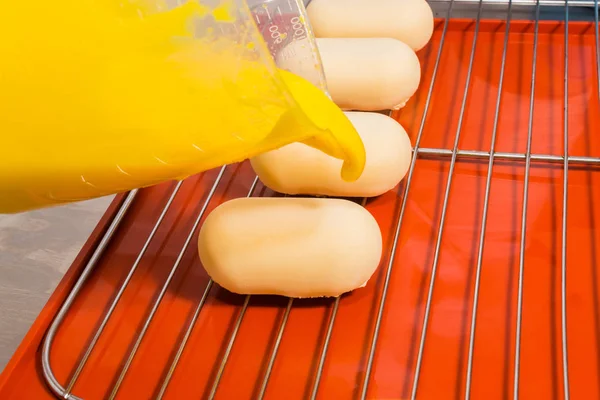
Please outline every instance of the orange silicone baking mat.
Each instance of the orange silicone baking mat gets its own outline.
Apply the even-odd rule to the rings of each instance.
[[[570,22],[540,21],[494,20],[439,19],[431,43],[419,52],[423,73],[420,89],[404,109],[393,114],[408,131],[417,156],[410,173],[397,188],[364,204],[378,220],[386,246],[381,265],[366,287],[336,299],[298,300],[264,296],[240,297],[210,283],[195,249],[198,225],[220,202],[242,196],[274,196],[257,181],[247,161],[191,177],[179,185],[167,183],[118,197],[42,313],[0,379],[1,399],[45,399],[59,394],[86,399],[195,399],[202,398],[231,399],[436,399],[593,399],[600,398],[600,327],[598,259],[600,212],[600,150],[596,22]],[[115,215],[123,218],[69,308],[48,341],[49,327]],[[52,375],[58,385],[51,389],[47,377]],[[125,202],[129,207],[125,214],[118,211]],[[44,339],[49,359],[44,361]],[[565,162],[565,136],[569,155]]]

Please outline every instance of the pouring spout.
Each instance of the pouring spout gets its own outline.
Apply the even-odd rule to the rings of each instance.
[[[301,112],[313,128],[311,134],[301,142],[336,158],[343,160],[341,175],[345,181],[355,181],[360,177],[364,169],[366,161],[366,155],[363,143],[357,131],[341,109],[320,89],[299,77],[286,71],[280,71],[281,77],[289,92],[293,97]],[[276,130],[284,125],[277,124]]]

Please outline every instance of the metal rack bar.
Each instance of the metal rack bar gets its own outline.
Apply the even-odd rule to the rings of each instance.
[[[159,306],[161,301],[165,294],[178,268],[198,226],[208,207],[209,202],[212,198],[225,171],[226,166],[223,166],[208,195],[196,219],[168,276],[158,296],[155,301],[151,310],[134,344],[111,392],[109,399],[114,399],[125,377],[149,326]]]
[[[532,161],[562,164],[563,172],[562,241],[561,278],[561,315],[564,398],[569,399],[566,292],[567,288],[567,242],[568,178],[569,168],[575,165],[600,166],[600,157],[568,155],[568,37],[569,7],[581,5],[592,6],[594,11],[598,86],[598,95],[600,99],[600,39],[598,22],[599,16],[598,0],[455,0],[435,1],[449,3],[427,97],[403,194],[402,201],[379,301],[376,322],[372,333],[366,369],[361,386],[361,399],[366,399],[392,271],[410,187],[417,159],[429,157],[449,159],[450,165],[434,255],[411,395],[411,399],[416,399],[427,334],[427,330],[450,192],[455,164],[461,160],[486,160],[488,166],[474,287],[474,301],[472,309],[465,391],[465,399],[469,399],[472,379],[478,301],[493,166],[498,160],[525,161],[525,174],[521,228],[517,306],[517,319],[513,398],[519,399],[519,371],[523,298],[526,231],[529,181]],[[454,2],[478,4],[478,13],[458,125],[452,149],[424,148],[420,145],[453,8]],[[539,20],[541,5],[565,6],[564,137],[564,155],[535,154],[531,152]],[[508,4],[508,9],[499,84],[490,151],[460,150],[458,146],[469,90],[483,5]],[[512,10],[513,5],[535,5],[535,22],[527,149],[525,153],[496,152],[496,142]],[[71,393],[105,327],[179,190],[181,183],[177,183],[157,221],[87,347],[66,387],[60,386],[52,371],[49,354],[52,342],[61,323],[78,293],[134,198],[136,191],[130,193],[53,323],[44,342],[42,363],[45,377],[54,392],[65,399],[79,399]],[[110,399],[115,398],[150,324],[209,203],[215,192],[225,171],[223,167],[214,183],[187,239],[143,326],[111,392]],[[163,398],[214,283],[210,279],[196,308],[160,388],[158,399]],[[316,399],[340,302],[339,296],[333,301],[325,339],[323,343],[310,398]],[[209,399],[214,398],[252,296],[246,296],[211,388]],[[259,399],[264,397],[293,304],[290,298],[279,326],[276,342],[270,354],[268,365],[261,384]],[[252,195],[259,181],[256,176],[247,197]]]
[[[326,336],[324,340],[318,365],[314,383],[313,384],[313,388],[311,392],[311,400],[316,399],[325,362],[333,329],[337,315],[337,311],[339,307],[340,299],[339,296],[335,298],[332,308],[332,311],[330,315]],[[365,208],[368,198],[364,197],[361,204]],[[391,115],[392,111],[390,110],[389,114]]]
[[[514,377],[513,388],[513,398],[517,400],[519,395],[519,379],[521,330],[523,298],[523,284],[526,237],[526,229],[528,198],[529,182],[531,163],[531,154],[533,123],[535,85],[538,44],[539,18],[539,0],[536,6],[536,16],[534,28],[533,56],[532,69],[532,78],[530,96],[529,116],[526,155],[525,175],[524,179],[523,204],[521,223],[521,233],[519,263],[518,291],[517,298],[517,310],[515,340]]]
[[[150,244],[170,207],[178,192],[183,182],[179,181],[173,190],[159,217],[131,268],[113,300],[100,325],[97,329],[92,339],[88,345],[84,354],[80,360],[76,369],[70,380],[66,389],[67,394],[70,394],[80,374],[103,331],[114,311],[125,290],[137,269]]]
[[[494,152],[474,150],[457,150],[457,156],[458,160],[473,159],[478,159],[482,160],[489,159],[493,153],[494,158],[498,160],[515,161],[525,161],[527,157],[527,153],[498,152]],[[419,148],[418,153],[419,156],[436,156],[440,158],[448,158],[452,157],[453,151],[449,149],[433,148]],[[542,162],[546,162],[560,164],[564,163],[565,158],[563,155],[537,154],[531,153],[530,156],[531,161]],[[578,156],[567,156],[568,160],[571,165],[600,165],[600,157]],[[413,149],[413,153],[417,152]]]
[[[320,357],[314,381],[310,399],[315,400],[317,395],[322,375],[326,357],[330,342],[337,313],[339,306],[340,301],[340,297],[337,297],[334,302],[332,308],[329,322],[326,335]]]
[[[568,147],[568,81],[569,41],[569,0],[565,0],[565,21],[564,44],[565,49],[564,58],[564,151],[563,184],[562,232],[562,241],[561,245],[562,249],[561,268],[561,320],[562,342],[563,380],[564,399],[569,400],[568,357],[567,334],[566,284],[567,252],[567,235],[568,203],[568,176],[569,170]]]
[[[480,19],[483,6],[483,0],[480,0],[474,33],[468,69],[456,134],[453,149],[453,153],[448,173],[448,177],[445,192],[438,230],[430,281],[427,297],[416,365],[412,388],[411,399],[415,400],[417,395],[418,385],[424,350],[433,294],[438,269],[441,246],[449,200],[450,190],[453,179],[453,173],[456,162],[458,147],[462,130],[463,120],[466,107],[475,55],[480,24]]]
[[[595,39],[596,65],[596,70],[598,98],[600,101],[600,52],[599,17],[599,7],[598,0],[594,0],[594,17]]]
[[[563,7],[568,4],[569,6],[590,7],[595,7],[595,0],[540,0],[539,3],[534,0],[483,0],[485,5],[493,5],[506,6],[510,3],[517,6],[536,6],[537,3],[541,6]],[[458,4],[467,4],[474,5],[479,3],[479,0],[453,0]],[[428,0],[433,3],[447,3],[451,0]]]
[[[228,360],[236,339],[252,295],[246,295],[245,299],[237,319],[221,362],[209,394],[208,399],[212,400],[216,396],[217,390]],[[272,351],[268,365],[263,380],[259,394],[259,400],[264,397],[270,376],[283,334],[293,303],[293,298],[289,298],[287,306],[281,323],[278,332],[276,342]],[[258,176],[257,176],[251,189],[247,197],[251,196],[255,186],[258,181]],[[193,318],[188,327],[188,332],[191,330],[197,318]],[[166,386],[166,381],[161,392],[161,398]],[[196,311],[199,315],[200,308]],[[182,346],[179,351],[183,351]],[[174,365],[170,368],[175,369]]]
[[[592,22],[594,18],[594,8],[595,0],[569,0],[568,4],[569,8],[569,22],[580,21]],[[540,10],[539,21],[564,21],[564,8],[566,4],[565,0],[540,0]],[[535,10],[536,0],[512,0],[512,21],[533,21],[536,13]],[[505,19],[509,0],[483,0],[485,7],[482,15],[482,19],[501,21]],[[455,0],[454,16],[458,18],[469,19],[475,19],[476,16],[478,0]],[[449,6],[450,0],[428,0],[433,12],[436,17],[442,18]]]
[[[237,318],[235,326],[228,343],[226,350],[222,359],[212,387],[208,399],[211,400],[215,397],[218,386],[223,373],[234,343],[236,338],[244,316],[246,311],[248,307],[251,296],[246,294],[242,308]]]
[[[230,354],[236,339],[240,327],[246,312],[251,296],[247,295],[227,345],[226,350],[222,359],[208,398],[212,400],[215,396],[223,373]],[[264,376],[259,395],[259,400],[264,397],[272,369],[287,322],[294,300],[290,298],[277,334],[277,339],[271,354],[268,366]],[[327,334],[321,354],[317,375],[311,397],[315,398],[317,393],[326,355],[339,305],[340,297],[336,297],[333,307],[333,310],[329,321]],[[361,205],[364,207],[368,198],[363,198]]]
[[[200,311],[203,307],[213,285],[212,279],[210,279],[206,286],[200,301],[198,305],[192,318],[193,323],[191,322],[188,327],[179,347],[177,352],[172,362],[165,378],[157,396],[157,399],[162,399],[165,393],[174,371],[177,366],[183,352],[191,334],[194,325],[200,313]]]
[[[188,324],[185,334],[178,348],[178,350],[171,364],[168,372],[161,386],[157,399],[162,399],[170,382],[174,371],[177,366],[197,320],[204,305],[210,291],[214,283],[212,279],[209,279],[202,297],[194,312],[192,318]],[[256,176],[250,188],[246,197],[251,197],[256,189],[258,182],[258,177]],[[247,307],[247,300],[243,306]],[[239,328],[239,326],[235,329]]]
[[[52,323],[44,340],[42,350],[42,365],[43,373],[47,383],[55,394],[65,399],[69,399],[80,400],[75,396],[68,393],[57,380],[52,369],[50,361],[50,350],[57,331],[74,301],[93,270],[96,264],[103,254],[105,250],[133,202],[138,192],[137,190],[130,191],[108,228],[102,239],[95,250],[69,295],[60,309]]]
[[[287,306],[283,317],[280,326],[274,347],[271,353],[268,365],[266,370],[258,397],[259,400],[263,399],[266,392],[267,387],[272,370],[279,348],[283,335],[291,310],[293,303],[294,298],[289,298]]]
[[[361,400],[365,400],[367,397],[369,380],[371,373],[385,305],[390,280],[404,215],[406,208],[407,200],[417,160],[420,150],[420,144],[424,130],[426,118],[428,113],[443,50],[449,23],[454,3],[454,0],[451,0],[445,19],[437,55],[422,117],[414,148],[414,152],[406,179],[400,212],[396,226],[389,261],[386,269],[386,273],[378,308],[376,322],[372,337],[366,369],[362,383]]]
[[[490,149],[490,154],[487,173],[481,226],[480,230],[479,239],[475,281],[474,286],[474,297],[471,315],[471,323],[469,339],[469,345],[465,389],[465,400],[469,400],[471,387],[475,339],[476,325],[478,306],[480,283],[486,230],[491,188],[493,166],[494,162],[496,141],[498,129],[500,110],[505,71],[512,12],[512,1],[509,0],[506,23],[500,74],[498,87],[498,91]]]

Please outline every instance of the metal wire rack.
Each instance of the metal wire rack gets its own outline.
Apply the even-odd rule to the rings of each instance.
[[[587,74],[584,80],[588,87],[591,81],[596,85],[593,89],[586,87],[587,93],[595,92],[590,101],[590,108],[597,105],[600,93],[600,60],[598,26],[598,1],[520,0],[509,1],[495,0],[443,0],[430,2],[439,18],[432,43],[422,56],[425,79],[416,100],[397,116],[410,131],[414,146],[414,154],[407,177],[396,192],[389,195],[398,201],[395,206],[384,207],[379,203],[369,204],[366,198],[362,203],[381,219],[383,214],[390,221],[385,224],[389,228],[387,254],[380,268],[381,276],[370,283],[371,295],[357,298],[352,296],[319,302],[316,306],[324,312],[318,316],[326,321],[320,328],[322,332],[318,337],[309,374],[306,378],[306,388],[300,398],[332,398],[331,394],[352,394],[351,398],[387,398],[436,399],[462,397],[466,399],[475,398],[547,398],[543,394],[551,393],[554,398],[570,399],[572,393],[586,393],[592,398],[600,392],[592,383],[582,388],[581,379],[576,386],[570,385],[576,375],[570,369],[575,356],[569,356],[573,343],[568,336],[571,332],[568,318],[572,315],[567,300],[578,297],[570,297],[567,283],[568,267],[578,267],[571,262],[570,250],[579,243],[573,243],[567,229],[570,225],[568,212],[576,213],[570,205],[570,189],[581,180],[574,175],[580,171],[592,174],[600,163],[600,157],[594,155],[573,153],[573,138],[570,134],[574,118],[583,118],[579,111],[575,112],[569,104],[572,98],[571,77],[578,73],[569,70],[574,65],[569,58],[570,41],[577,35],[593,35],[594,51],[594,75]],[[157,315],[164,299],[170,296],[169,288],[176,284],[177,275],[193,257],[197,229],[212,206],[219,191],[227,190],[222,187],[231,184],[232,176],[241,176],[246,183],[248,197],[261,193],[268,194],[256,177],[252,178],[246,166],[224,166],[217,172],[206,173],[203,177],[177,183],[161,192],[161,197],[145,190],[130,192],[126,198],[104,237],[95,250],[88,264],[48,330],[43,346],[41,362],[45,380],[57,396],[68,399],[105,397],[111,399],[117,398],[136,366],[135,360],[143,353],[149,354],[150,349],[141,350],[150,331],[154,336],[161,325]],[[511,338],[506,340],[512,350],[506,370],[512,372],[512,376],[502,381],[503,392],[499,393],[499,385],[486,389],[485,384],[476,382],[477,350],[486,345],[477,338],[478,332],[490,330],[486,317],[490,311],[489,302],[482,304],[483,288],[482,278],[486,262],[486,250],[494,239],[490,239],[490,219],[499,220],[493,209],[494,186],[502,178],[495,175],[503,167],[502,163],[523,167],[522,188],[516,208],[520,210],[518,230],[508,239],[501,239],[517,246],[518,260],[515,271],[517,284],[516,289],[508,292],[516,303],[513,307]],[[557,249],[560,259],[554,264],[560,272],[559,308],[560,322],[554,322],[557,331],[553,343],[558,343],[559,362],[553,363],[554,369],[550,376],[554,380],[551,384],[529,372],[526,380],[523,375],[524,333],[525,316],[524,311],[526,287],[531,281],[527,268],[540,269],[547,267],[543,258],[534,263],[528,256],[528,251],[533,254],[532,245],[528,239],[532,234],[531,213],[540,207],[538,190],[532,191],[532,173],[541,165],[551,171],[562,171],[560,186],[560,222],[550,230],[559,232]],[[457,351],[467,356],[452,380],[438,376],[438,384],[433,384],[436,378],[433,372],[424,376],[426,363],[433,363],[435,354],[427,353],[432,335],[440,338],[440,326],[432,325],[435,304],[443,304],[445,298],[438,294],[442,289],[438,288],[447,278],[439,277],[443,268],[444,248],[450,246],[447,232],[451,203],[458,207],[452,198],[458,189],[465,190],[465,182],[455,182],[462,177],[456,173],[461,163],[468,165],[477,165],[484,181],[483,198],[471,203],[481,211],[472,228],[471,243],[476,248],[472,260],[456,262],[469,270],[469,279],[465,280],[468,294],[466,303],[461,310],[465,312],[467,328],[463,335],[467,344]],[[427,160],[444,165],[438,174],[442,183],[439,200],[431,200],[436,206],[435,216],[428,221],[431,226],[430,258],[419,258],[420,284],[424,290],[421,294],[419,306],[415,306],[417,326],[405,364],[390,361],[385,365],[394,365],[398,369],[387,372],[404,376],[401,384],[389,384],[392,380],[381,372],[378,378],[373,378],[381,347],[392,346],[390,337],[402,334],[393,330],[384,320],[387,310],[393,302],[390,298],[390,292],[395,285],[399,294],[404,287],[393,277],[402,266],[398,253],[403,246],[409,246],[408,240],[401,240],[402,235],[409,236],[415,229],[415,221],[407,226],[406,219],[411,212],[419,212],[413,208],[410,212],[410,198],[417,189],[413,188],[419,168],[428,169]],[[59,379],[53,359],[61,358],[53,353],[64,351],[70,345],[64,340],[57,345],[56,339],[62,329],[77,332],[76,320],[68,318],[75,308],[81,313],[83,309],[78,304],[82,296],[90,296],[94,290],[89,288],[91,279],[96,283],[103,278],[97,266],[114,248],[112,242],[115,235],[126,226],[133,227],[136,216],[131,214],[141,196],[145,196],[146,203],[161,204],[151,226],[142,230],[147,233],[141,247],[131,252],[129,268],[123,275],[119,275],[119,282],[102,311],[102,317],[81,332],[81,350],[74,351],[69,357],[73,367]],[[160,236],[163,242],[166,234],[160,230],[174,227],[186,233],[176,241],[177,250],[173,250],[173,262],[165,263],[169,257],[161,259],[160,265],[163,272],[158,289],[152,295],[140,323],[136,325],[135,334],[126,347],[125,356],[119,364],[116,373],[104,371],[98,355],[110,347],[124,320],[126,313],[118,310],[122,303],[131,304],[137,292],[132,287],[140,288],[141,282],[152,278],[147,277],[143,265],[160,253],[155,244]],[[339,347],[334,356],[332,349],[336,329],[340,329],[339,313],[345,302],[362,301],[366,311],[373,304],[370,314],[374,322],[365,330],[366,350],[362,359],[349,361],[356,376],[355,381],[344,385],[329,382],[327,392],[323,393],[324,377],[332,367],[331,358],[336,357],[342,359]],[[197,289],[202,292],[197,303],[191,307],[183,324],[171,327],[179,332],[166,357],[166,366],[159,367],[159,383],[140,382],[140,374],[136,375],[139,386],[154,386],[148,392],[152,398],[182,397],[181,393],[176,391],[174,377],[187,352],[193,352],[190,343],[202,319],[203,313],[216,286],[209,279],[204,287]],[[214,370],[203,390],[197,391],[204,398],[232,398],[220,393],[224,386],[225,375],[236,348],[241,345],[243,327],[249,311],[265,304],[255,304],[249,295],[242,299],[234,301],[227,316],[229,328],[221,331],[215,330],[204,320],[201,325],[207,329],[212,329],[215,343],[220,343],[220,351],[216,352]],[[258,376],[254,391],[249,396],[260,399],[268,397],[278,359],[281,355],[281,346],[287,334],[296,338],[306,333],[297,325],[290,327],[290,316],[293,310],[309,309],[299,300],[288,299],[283,303],[274,300],[270,305],[281,312],[276,319],[277,323],[267,330],[272,336],[262,370],[253,376]],[[525,103],[520,105],[521,109],[526,109],[526,117],[521,126],[526,133],[525,147],[508,151],[502,150],[499,139],[510,135],[502,132],[510,128],[502,127],[503,119],[512,122],[511,112],[502,111],[506,95],[513,98],[518,90],[513,87],[516,81],[527,80],[527,75],[531,78]],[[459,108],[458,114],[448,111],[448,115],[457,115],[456,120],[447,124],[447,130],[451,130],[452,143],[448,146],[444,135],[427,133],[429,124],[439,130],[443,123],[433,123],[431,114],[450,107],[447,101],[455,95],[451,93],[436,102],[432,100],[440,96],[438,90],[440,85],[447,90],[450,86],[445,80],[441,81],[440,74],[452,66],[465,72],[458,81],[464,84],[455,99]],[[562,70],[557,72],[562,78],[552,78],[552,82],[562,82],[562,87],[553,89],[555,94],[547,95],[548,86],[544,83],[540,84],[539,74],[547,75],[557,65],[539,62],[540,42],[547,43],[549,34],[562,36]],[[474,88],[483,81],[480,75],[483,68],[476,68],[478,54],[484,51],[500,57],[494,57],[494,65],[489,67],[488,73],[494,77],[495,96],[486,95],[494,101],[493,111],[483,111],[472,103],[481,99],[472,100]],[[535,151],[545,146],[534,144],[535,125],[542,118],[562,121],[562,151]],[[89,380],[103,373],[110,375],[108,391],[86,394],[85,390],[78,391],[78,384],[84,374]],[[474,115],[480,111],[489,115],[488,122],[492,126],[488,130],[489,148],[485,149],[479,130],[473,124]],[[530,54],[523,59],[521,65],[514,66],[515,61],[509,56],[511,43],[519,43],[521,48],[531,38]],[[174,208],[180,207],[191,198],[203,200],[200,207],[184,213],[184,218],[191,222],[186,224],[180,219],[170,216]],[[193,187],[201,181],[210,190],[192,196]],[[289,376],[280,371],[277,377],[283,387],[291,385]],[[588,343],[590,360],[598,351],[596,344],[600,337],[595,337],[595,342]],[[463,149],[465,143],[474,143],[474,137],[479,137],[479,145],[473,150]],[[501,49],[490,50],[482,47],[482,43],[488,45],[492,42],[500,42]],[[536,106],[552,113],[545,117],[536,115]],[[546,391],[535,389],[524,391],[524,385],[549,387]],[[156,362],[148,354],[137,364]],[[456,56],[454,51],[463,45],[466,56]],[[554,21],[549,25],[543,25],[546,15],[552,15]],[[551,107],[542,101],[551,96],[553,100]],[[343,329],[352,329],[352,324],[345,320]],[[525,77],[515,77],[516,70],[521,70]],[[442,392],[452,386],[458,387],[456,391]],[[555,93],[563,93],[562,102],[555,102],[559,96]],[[202,359],[204,354],[195,352],[195,359]],[[452,52],[447,49],[448,43],[454,43]],[[509,258],[508,253],[495,256],[501,258]],[[556,109],[561,109],[562,117],[556,116]],[[574,21],[583,22],[586,26],[574,25]],[[582,102],[576,99],[578,109],[582,108]],[[380,343],[386,331],[385,346]],[[378,205],[386,210],[377,214]],[[594,237],[589,245],[593,248],[596,242]],[[596,261],[591,260],[591,269],[595,268]],[[503,204],[514,204],[512,198]],[[553,175],[552,186],[557,186],[554,181],[557,176]],[[401,315],[387,318],[404,319]],[[194,268],[199,268],[199,262],[195,260]],[[404,274],[406,280],[416,278]],[[562,21],[557,20],[556,15],[562,15]],[[104,260],[104,265],[109,265],[111,260]],[[444,355],[437,354],[438,359],[443,360]],[[225,337],[218,337],[218,332],[224,333]],[[539,174],[534,174],[536,180],[541,179]],[[462,60],[467,60],[465,65],[460,67]],[[233,385],[231,377],[226,385]],[[528,331],[536,330],[529,324]],[[482,42],[481,35],[489,38]],[[329,372],[330,381],[335,374]],[[344,346],[361,346],[349,343]],[[335,391],[343,386],[343,392]],[[140,390],[140,398],[146,398]],[[193,397],[186,392],[185,398]],[[557,59],[557,55],[553,54],[551,59]],[[527,369],[532,369],[530,360]],[[428,143],[439,143],[429,147]],[[494,374],[491,368],[487,373]],[[581,146],[575,146],[579,152]],[[419,198],[425,199],[422,193]]]

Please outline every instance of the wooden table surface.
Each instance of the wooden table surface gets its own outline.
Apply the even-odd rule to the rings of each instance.
[[[82,246],[113,198],[109,197],[63,206],[11,215],[0,215],[0,371],[2,371],[29,328]]]

